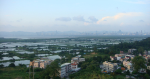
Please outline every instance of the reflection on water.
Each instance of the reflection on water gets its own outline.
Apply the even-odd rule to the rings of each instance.
[[[52,60],[59,59],[60,59],[60,56],[58,55],[54,55],[52,56],[48,56],[48,58]]]
[[[38,54],[35,56],[46,56],[51,55],[53,54]]]
[[[2,57],[2,60],[0,60],[1,61],[9,60],[14,59],[22,59],[17,56],[12,56],[14,57]]]
[[[10,65],[8,64],[14,63],[16,67],[17,66],[20,64],[24,64],[28,66],[30,62],[30,60],[19,60],[21,61],[10,62],[6,62],[0,63],[1,64],[5,65],[3,66],[6,67]]]
[[[25,54],[25,53],[28,54],[33,54],[35,52],[24,51],[20,51],[16,53]]]

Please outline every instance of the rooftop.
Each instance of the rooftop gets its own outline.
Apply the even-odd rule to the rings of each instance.
[[[69,63],[65,63],[61,65],[61,67],[71,64]]]

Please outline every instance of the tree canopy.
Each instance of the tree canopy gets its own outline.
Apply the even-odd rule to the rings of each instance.
[[[132,58],[132,63],[134,68],[137,73],[139,69],[146,69],[146,65],[144,64],[146,64],[146,60],[141,56],[135,56],[133,60]]]

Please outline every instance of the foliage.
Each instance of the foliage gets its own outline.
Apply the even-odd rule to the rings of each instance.
[[[128,69],[126,72],[127,75],[130,75],[130,71]]]
[[[122,70],[120,69],[118,69],[114,72],[117,74],[121,74]]]
[[[9,64],[9,67],[15,67],[15,65],[16,64],[13,63]]]
[[[142,68],[145,69],[146,69],[146,65],[144,64],[146,64],[146,60],[141,56],[135,56],[133,60],[132,58],[132,64],[135,70],[135,71],[139,72],[137,71]]]
[[[58,60],[56,60],[53,62],[49,65],[48,64],[45,70],[41,72],[41,77],[40,75],[41,79],[45,79],[54,78],[52,79],[58,78],[59,74],[59,70],[60,68],[58,64]]]
[[[150,79],[149,75],[147,74],[144,75],[145,79]]]

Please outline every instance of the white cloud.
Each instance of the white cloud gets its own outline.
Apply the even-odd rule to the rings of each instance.
[[[59,17],[61,18],[57,18],[54,20],[59,21],[71,21],[71,18],[69,17]]]
[[[125,23],[121,23],[120,26],[123,26],[124,24]]]
[[[77,16],[72,18],[74,19],[72,20],[81,21],[85,21],[83,17],[84,16]]]
[[[142,13],[138,12],[130,12],[128,13],[119,13],[116,15],[112,16],[108,16],[104,17],[96,22],[98,23],[96,24],[99,24],[103,22],[104,20],[111,19],[111,21],[112,21],[124,18],[125,16],[127,18],[128,16],[128,18],[142,15]]]
[[[86,26],[90,24],[91,23],[84,22],[85,27]]]

